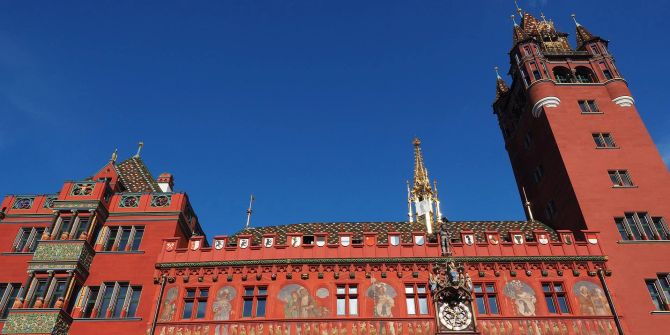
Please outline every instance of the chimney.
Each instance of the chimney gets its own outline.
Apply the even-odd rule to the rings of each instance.
[[[157,181],[158,185],[162,191],[163,192],[171,192],[173,191],[174,181],[172,174],[165,172],[167,173],[161,173],[157,179]]]

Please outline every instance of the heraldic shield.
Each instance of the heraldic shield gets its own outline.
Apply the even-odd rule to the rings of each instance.
[[[466,272],[463,266],[456,266],[453,261],[448,260],[443,264],[435,264],[430,275],[430,285],[432,297],[435,304],[437,331],[436,334],[480,334],[477,331],[473,309],[472,300],[473,283],[470,277]]]

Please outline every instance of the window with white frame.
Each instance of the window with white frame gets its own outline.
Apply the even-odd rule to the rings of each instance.
[[[97,243],[103,246],[102,251],[138,251],[144,232],[144,226],[105,226],[100,232]]]
[[[341,284],[336,286],[337,308],[337,316],[354,315],[352,316],[358,315],[358,290],[357,285],[353,284]]]
[[[18,232],[12,247],[12,252],[24,252],[22,253],[34,252],[37,245],[37,241],[40,241],[41,236],[45,229],[44,227],[21,227]]]
[[[425,284],[421,283],[417,284],[405,284],[405,293],[407,313],[409,315],[427,315],[428,311],[427,288]]]
[[[14,302],[17,297],[20,290],[21,284],[17,283],[2,283],[0,286],[0,319],[6,319],[10,309]]]
[[[645,212],[631,212],[629,213],[625,213],[625,217],[616,217],[615,222],[618,230],[623,240],[670,240],[670,231],[665,221],[662,217],[651,217]]]
[[[667,273],[661,273],[657,274],[657,278],[651,279],[646,280],[646,284],[656,311],[670,311],[670,275]]]
[[[78,300],[84,308],[82,318],[124,318],[135,317],[142,289],[141,286],[130,285],[128,282],[106,282],[99,286],[87,287],[82,289]]]
[[[627,170],[610,170],[609,169],[608,174],[612,182],[614,187],[633,187],[634,185],[629,173]]]

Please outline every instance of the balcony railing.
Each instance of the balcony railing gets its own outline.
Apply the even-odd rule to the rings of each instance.
[[[94,253],[92,248],[86,240],[43,240],[38,242],[38,245],[34,253],[33,258],[29,263],[29,270],[36,270],[40,271],[49,270],[74,270],[87,272],[91,264]]]
[[[2,329],[2,334],[41,334],[66,335],[73,319],[62,309],[12,309],[9,313]]]

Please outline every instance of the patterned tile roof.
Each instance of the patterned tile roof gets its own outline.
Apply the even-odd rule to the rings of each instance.
[[[115,166],[123,184],[126,188],[128,192],[159,192],[161,191],[157,183],[144,163],[139,157],[132,157]]]
[[[328,243],[338,243],[339,239],[338,233],[348,232],[353,234],[353,239],[363,239],[363,232],[376,232],[378,243],[387,243],[388,237],[387,232],[401,232],[401,243],[412,243],[412,232],[426,232],[424,223],[394,222],[337,222],[333,223],[306,223],[246,228],[229,237],[231,242],[236,242],[239,235],[252,234],[252,244],[260,244],[263,234],[276,234],[276,244],[287,244],[286,235],[292,233],[300,233],[308,235],[316,233],[328,233]],[[485,231],[498,231],[502,237],[507,236],[508,232],[518,230],[523,232],[527,240],[535,240],[532,231],[539,229],[547,231],[553,240],[559,240],[556,232],[548,226],[538,221],[448,221],[449,233],[452,241],[460,241],[460,231],[473,231],[478,242],[486,242]]]

